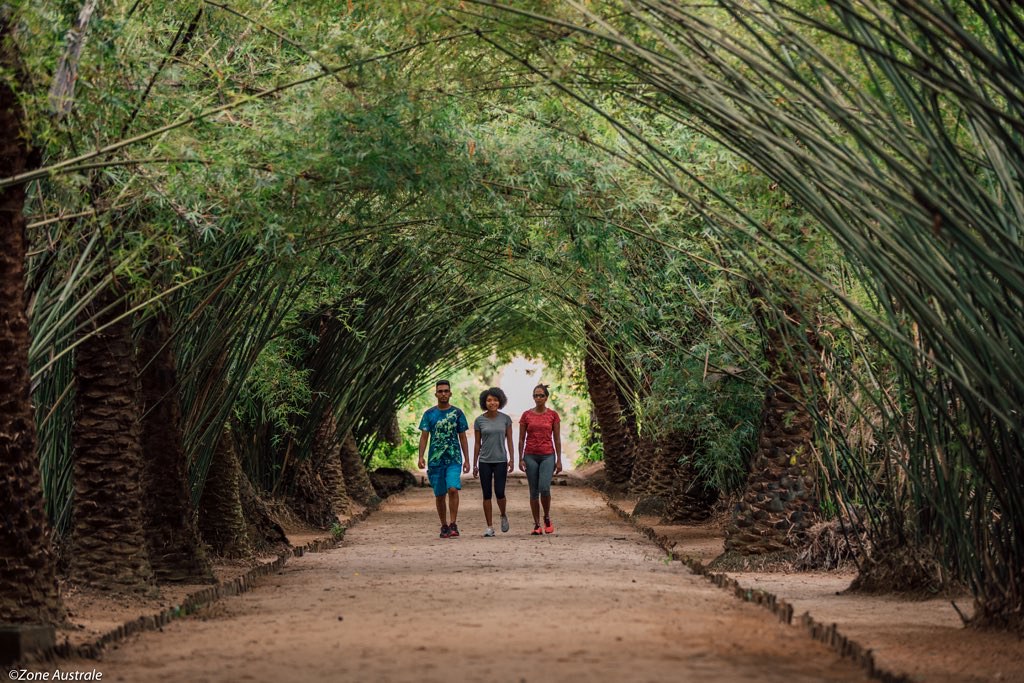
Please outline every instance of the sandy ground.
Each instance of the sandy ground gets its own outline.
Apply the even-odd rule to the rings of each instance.
[[[517,477],[509,483],[511,532],[484,539],[480,490],[472,480],[465,481],[460,517],[461,539],[441,540],[431,490],[417,487],[396,498],[350,531],[339,549],[292,559],[281,573],[263,579],[250,593],[221,600],[193,616],[121,643],[100,661],[60,662],[61,672],[99,670],[104,681],[418,681],[792,681],[866,681],[865,674],[795,628],[778,623],[766,610],[740,601],[686,570],[617,517],[598,494],[576,485],[554,488],[555,535],[531,537],[525,481]]]
[[[1024,682],[1024,640],[1013,633],[965,628],[949,597],[922,600],[903,598],[897,595],[875,595],[849,594],[845,592],[855,575],[855,571],[811,572],[768,572],[734,571],[726,573],[745,587],[765,590],[792,604],[796,617],[807,612],[820,623],[837,625],[839,632],[873,651],[877,665],[884,670],[908,676],[911,680],[935,683],[1006,681]],[[637,522],[675,543],[674,552],[708,562],[724,551],[721,520],[693,526],[658,526],[658,519],[642,517]],[[972,599],[968,594],[952,598],[966,615],[972,614]],[[617,499],[616,505],[628,511],[634,503]]]

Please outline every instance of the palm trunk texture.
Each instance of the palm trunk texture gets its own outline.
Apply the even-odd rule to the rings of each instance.
[[[327,411],[313,436],[311,457],[297,465],[288,499],[289,507],[308,523],[323,528],[329,528],[339,521],[339,516],[347,511],[351,503],[345,481],[345,476],[342,460],[342,445],[337,439],[336,426],[331,411]],[[359,477],[359,473],[356,469],[352,476]],[[351,447],[355,448],[354,438]]]
[[[709,485],[700,478],[692,459],[695,454],[696,445],[691,437],[684,433],[676,433],[669,439],[662,441],[660,445],[663,450],[660,460],[674,463],[667,503],[663,515],[662,522],[669,524],[681,524],[702,522],[710,517],[719,496],[719,489]]]
[[[607,483],[613,487],[622,489],[629,485],[636,455],[636,441],[623,418],[623,408],[620,403],[613,379],[607,370],[606,355],[599,343],[588,334],[587,349],[584,361],[588,389],[594,408],[594,416],[598,423],[604,449],[605,474]]]
[[[637,456],[632,470],[628,489],[630,494],[642,497],[650,493],[654,482],[656,465],[655,461],[658,445],[646,437],[640,437],[637,442]]]
[[[349,430],[341,445],[341,461],[344,478],[345,487],[349,495],[355,500],[363,505],[374,506],[380,503],[380,499],[377,495],[370,480],[360,454],[353,434]]]
[[[28,369],[29,330],[25,307],[25,268],[26,238],[23,211],[25,196],[24,186],[19,185],[0,190],[0,623],[24,623],[55,624],[61,619],[61,606],[36,454],[36,436]],[[0,177],[8,177],[28,170],[30,154],[23,133],[22,109],[14,91],[0,80]],[[0,69],[18,74],[18,60],[10,39],[10,28],[4,16],[0,13]]]
[[[241,481],[245,476],[241,469],[231,433],[225,429],[219,440],[208,470],[199,506],[199,524],[203,538],[217,555],[224,557],[244,557],[252,551],[252,544],[248,536],[240,491]]]
[[[637,502],[633,511],[635,515],[662,515],[671,492],[675,463],[661,442],[670,437],[663,437],[656,442],[642,437],[638,442],[637,454],[629,487],[629,493],[637,497]]]
[[[155,582],[147,551],[143,520],[141,445],[141,395],[130,318],[123,318],[84,340],[77,349],[75,367],[76,391],[75,418],[72,431],[74,490],[70,577],[73,582],[117,592],[155,592]],[[98,324],[112,321],[125,311],[124,305],[116,305],[95,319]],[[114,301],[112,293],[100,297],[95,309],[100,312]]]
[[[336,427],[333,417],[328,414],[321,422],[314,440],[314,458],[323,479],[327,487],[335,513],[343,516],[349,509],[351,502],[345,483],[344,474],[341,458],[341,446],[336,437]]]
[[[178,393],[176,363],[171,343],[171,325],[165,315],[160,315],[149,324],[140,346],[140,359],[145,364],[142,372],[143,412],[142,428],[144,512],[147,545],[151,564],[158,581],[199,583],[214,581],[212,567],[200,539],[188,485],[188,468],[183,444],[182,421]]]
[[[813,459],[813,420],[804,403],[810,379],[808,375],[813,365],[802,361],[799,354],[784,351],[785,338],[777,328],[766,329],[768,367],[776,368],[774,383],[767,390],[763,406],[757,447],[743,495],[735,507],[732,521],[726,532],[725,550],[747,555],[760,555],[800,547],[806,542],[808,529],[817,521],[818,512]],[[796,312],[790,312],[790,318],[796,318]]]

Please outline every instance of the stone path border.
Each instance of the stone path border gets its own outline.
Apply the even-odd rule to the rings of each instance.
[[[736,580],[723,573],[712,572],[699,559],[674,551],[674,545],[666,537],[658,535],[653,528],[642,525],[634,516],[616,504],[608,495],[598,491],[605,499],[609,507],[623,519],[667,553],[669,557],[682,563],[693,573],[704,578],[724,590],[731,592],[739,599],[759,605],[768,610],[784,623],[793,625],[794,609],[791,604],[771,593],[760,589],[745,588]],[[842,657],[854,661],[871,677],[884,683],[911,683],[912,679],[905,675],[888,671],[877,666],[872,650],[841,634],[835,623],[827,625],[817,621],[806,611],[798,617],[798,625],[813,639],[828,645]]]

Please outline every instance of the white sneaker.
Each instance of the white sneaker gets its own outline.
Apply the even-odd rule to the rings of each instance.
[[[501,515],[501,532],[508,532],[510,527],[509,522],[507,515]]]
[[[494,529],[490,527],[488,527],[485,531],[483,535],[485,537],[494,537],[495,535]]]

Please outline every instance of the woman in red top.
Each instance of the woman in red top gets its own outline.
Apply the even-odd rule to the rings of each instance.
[[[550,487],[553,474],[562,471],[560,433],[560,419],[556,411],[546,408],[549,393],[547,385],[539,384],[533,389],[533,398],[536,404],[535,408],[525,411],[520,420],[519,455],[519,466],[527,475],[530,492],[530,503],[535,523],[532,535],[538,535],[555,533],[550,517]],[[544,524],[542,529],[540,519],[540,508],[542,504],[544,513]]]

